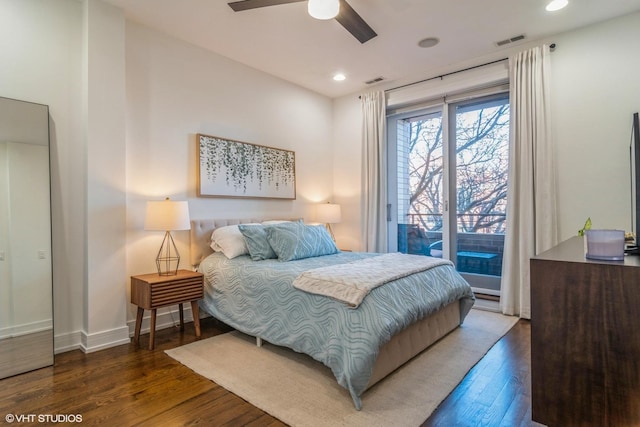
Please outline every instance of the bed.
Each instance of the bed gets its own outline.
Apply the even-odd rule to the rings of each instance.
[[[309,355],[331,369],[338,383],[349,391],[356,409],[361,409],[363,393],[390,373],[461,324],[475,301],[472,290],[451,264],[440,264],[371,288],[356,306],[331,296],[322,295],[293,287],[304,274],[378,261],[380,254],[336,251],[316,256],[296,255],[288,258],[277,248],[283,242],[268,240],[279,258],[256,258],[254,251],[248,253],[237,250],[228,257],[215,242],[216,252],[211,248],[212,234],[240,227],[245,230],[292,230],[294,226],[288,224],[264,226],[260,219],[243,219],[217,220],[191,220],[191,264],[205,276],[205,297],[200,303],[202,309],[217,319],[242,332],[275,345],[284,346]],[[312,231],[323,239],[322,226],[298,225],[296,230]],[[250,243],[251,234],[244,234],[245,242]],[[313,243],[312,252],[321,244]]]

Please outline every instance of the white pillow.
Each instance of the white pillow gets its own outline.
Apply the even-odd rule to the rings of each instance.
[[[265,225],[269,225],[285,223],[291,222],[293,221],[285,220],[266,220],[268,221],[264,221],[260,224]]]
[[[230,225],[217,228],[213,231],[211,238],[211,247],[214,251],[223,253],[227,258],[232,259],[238,256],[250,253],[249,252],[245,240],[237,225]]]

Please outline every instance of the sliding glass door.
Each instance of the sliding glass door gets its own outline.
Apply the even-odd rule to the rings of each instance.
[[[398,114],[388,117],[389,167],[389,234],[390,250],[452,259],[458,269],[479,293],[498,296],[499,292],[505,225],[509,127],[509,113],[508,94],[499,94],[494,96],[438,105],[428,108]]]

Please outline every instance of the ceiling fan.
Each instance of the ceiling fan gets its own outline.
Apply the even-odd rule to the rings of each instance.
[[[378,35],[345,0],[339,0],[339,11],[335,18],[339,23],[357,39],[362,43],[364,43]],[[321,2],[317,0],[245,0],[227,3],[236,12],[252,9],[297,2],[309,1],[309,12],[315,17],[312,13],[313,3]],[[334,16],[327,18],[317,18],[320,19],[330,19]],[[324,6],[321,4],[320,7]]]

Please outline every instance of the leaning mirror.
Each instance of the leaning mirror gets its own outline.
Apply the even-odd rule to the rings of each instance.
[[[50,172],[49,151],[49,119],[48,106],[0,97],[0,379],[53,364],[52,268],[51,255]]]

